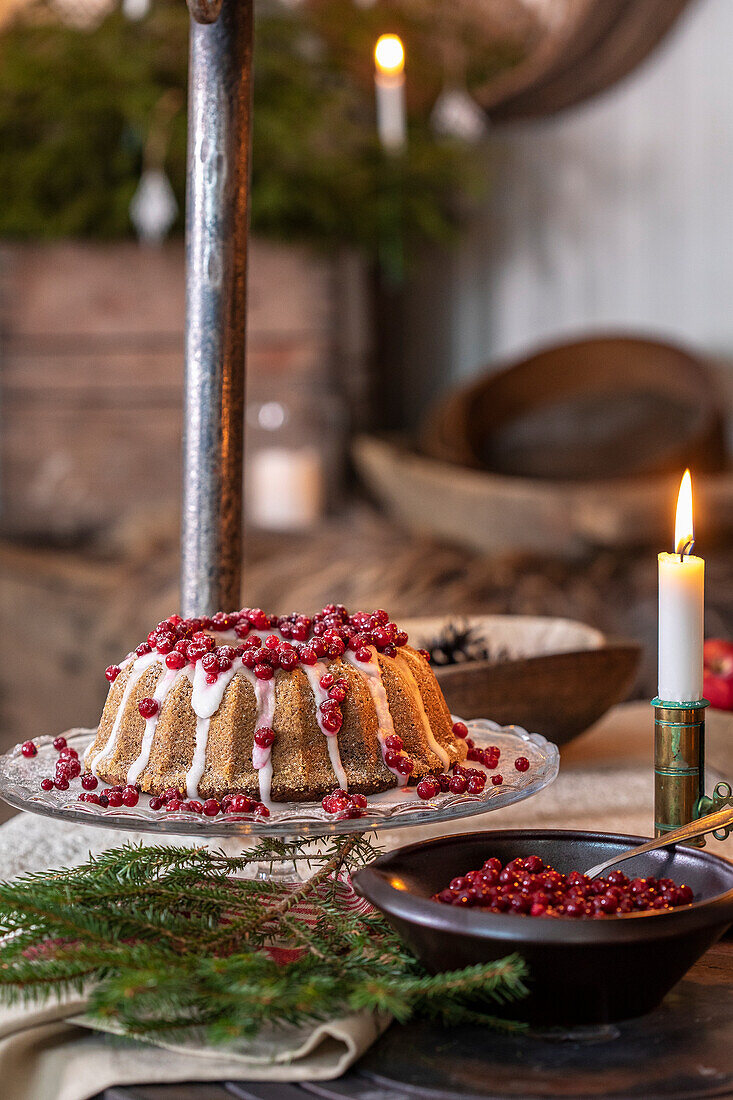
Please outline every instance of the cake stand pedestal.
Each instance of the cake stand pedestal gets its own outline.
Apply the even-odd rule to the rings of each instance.
[[[425,802],[417,797],[414,786],[370,797],[361,817],[349,819],[335,818],[324,811],[320,803],[295,803],[273,804],[269,819],[250,814],[221,814],[211,818],[185,810],[169,813],[149,809],[147,795],[141,795],[137,806],[112,808],[77,801],[81,788],[79,779],[73,781],[67,791],[44,791],[39,787],[42,777],[53,775],[56,757],[51,734],[36,739],[37,756],[24,758],[19,745],[0,757],[0,797],[15,808],[69,822],[161,836],[184,837],[193,844],[235,840],[240,846],[259,838],[273,837],[297,841],[411,826],[445,823],[492,811],[533,796],[553,782],[559,770],[559,752],[556,746],[542,737],[514,726],[502,727],[491,721],[479,719],[467,722],[469,735],[478,747],[497,746],[500,750],[501,785],[492,784],[489,771],[485,790],[479,794],[442,794]],[[80,759],[96,731],[78,728],[65,734],[68,745],[78,751]],[[268,878],[292,878],[294,869],[261,867],[258,874]],[[516,771],[513,761],[520,756],[526,757],[530,766],[525,772]],[[485,771],[482,764],[469,765]]]

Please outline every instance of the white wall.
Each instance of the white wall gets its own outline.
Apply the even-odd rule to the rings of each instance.
[[[430,295],[430,310],[440,307],[441,324],[412,304],[414,318],[423,313],[423,330],[413,351],[410,376],[421,370],[444,384],[475,372],[490,360],[520,352],[537,343],[591,328],[631,328],[675,337],[725,355],[733,350],[733,0],[698,0],[651,59],[616,88],[596,100],[548,120],[496,129],[499,168],[488,207],[461,244],[443,276],[420,276],[419,296]]]

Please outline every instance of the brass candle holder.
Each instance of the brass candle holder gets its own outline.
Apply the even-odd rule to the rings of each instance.
[[[718,782],[711,798],[705,795],[705,710],[709,704],[705,699],[687,702],[673,702],[656,698],[652,700],[655,724],[654,755],[655,790],[654,795],[654,830],[657,837],[727,805],[733,805],[733,791],[728,783]],[[717,839],[722,840],[728,836],[729,828],[712,833]],[[705,845],[704,837],[690,843],[701,847]]]

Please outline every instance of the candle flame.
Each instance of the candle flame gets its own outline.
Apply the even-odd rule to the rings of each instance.
[[[694,539],[692,492],[692,486],[690,470],[686,469],[681,481],[677,504],[675,528],[675,549],[677,553],[682,555],[686,546]]]
[[[375,46],[374,55],[377,68],[385,76],[398,76],[404,71],[405,53],[403,44],[399,36],[392,34],[384,34],[379,37]]]

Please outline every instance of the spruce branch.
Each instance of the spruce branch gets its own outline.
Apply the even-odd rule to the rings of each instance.
[[[378,853],[363,835],[296,842],[268,838],[237,858],[202,848],[126,845],[93,858],[78,867],[30,875],[12,883],[0,883],[0,1001],[8,1003],[83,992],[88,1000],[88,1013],[128,1035],[153,1039],[172,1035],[216,1045],[255,1035],[264,1025],[301,1024],[359,1010],[386,1011],[402,1021],[419,1012],[448,1024],[463,1021],[510,1029],[520,1027],[485,1010],[490,1005],[504,1005],[524,995],[525,966],[517,956],[445,974],[428,975],[378,912],[365,914],[343,905],[349,872]],[[310,864],[311,877],[294,889],[244,876],[263,864],[296,861]],[[291,948],[284,964],[274,948]],[[307,901],[307,920],[298,908]]]

